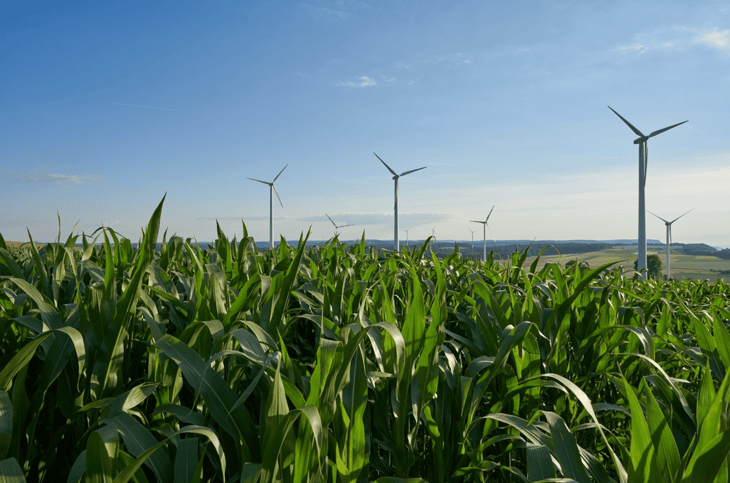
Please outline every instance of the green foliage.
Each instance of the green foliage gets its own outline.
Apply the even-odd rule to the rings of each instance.
[[[607,265],[601,267],[524,264],[528,251],[516,253],[505,262],[465,260],[458,251],[440,259],[424,245],[398,253],[367,250],[364,241],[349,247],[336,240],[308,250],[304,235],[294,247],[283,242],[275,251],[258,252],[244,226],[242,240],[228,240],[219,226],[215,247],[204,250],[190,240],[163,235],[161,249],[156,251],[162,203],[158,204],[138,248],[112,230],[101,228],[93,241],[75,250],[76,236],[41,247],[8,248],[0,235],[0,481],[207,482],[455,482],[571,480],[581,482],[728,481],[730,390],[730,289],[722,282],[631,280]]]
[[[661,278],[662,270],[662,264],[661,260],[659,256],[654,254],[648,254],[647,257],[647,270],[649,277],[654,278]],[[638,270],[638,259],[634,261],[634,270]]]

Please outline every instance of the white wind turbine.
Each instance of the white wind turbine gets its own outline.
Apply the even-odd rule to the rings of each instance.
[[[470,230],[472,237],[471,235],[472,241],[472,245],[471,243],[472,252],[474,249],[474,234],[475,230],[473,230],[470,228],[468,229]]]
[[[408,242],[409,230],[411,229],[407,229],[405,230],[406,234],[406,247],[408,247]]]
[[[645,213],[645,197],[644,190],[646,182],[646,178],[648,161],[648,150],[647,143],[648,139],[689,121],[684,121],[653,132],[649,135],[645,135],[614,110],[608,106],[615,114],[625,122],[628,126],[639,138],[635,139],[634,144],[639,144],[639,220],[638,243],[638,265],[639,277],[643,278],[647,267]]]
[[[272,182],[264,181],[252,178],[247,178],[270,186],[270,190],[270,247],[273,251],[274,247],[273,234],[274,230],[273,207],[273,195],[276,191],[276,195],[283,209],[283,204],[277,191],[274,183],[288,166],[287,164],[279,173]]]
[[[667,279],[671,278],[670,277],[670,254],[672,239],[671,228],[673,223],[693,210],[688,211],[671,221],[668,221],[651,212],[646,210],[651,214],[664,222],[666,227],[666,269]]]
[[[486,218],[485,221],[476,221],[472,220],[472,222],[479,223],[483,224],[483,231],[484,235],[483,244],[483,262],[485,262],[487,257],[486,253],[486,231],[488,227],[488,221],[495,206],[494,204],[493,206]],[[490,232],[491,234],[491,230],[490,228]]]
[[[436,240],[435,226],[432,230],[432,237],[431,246],[431,250],[433,250],[434,243]]]
[[[373,153],[393,175],[394,185],[394,247],[395,251],[399,251],[399,244],[398,221],[398,192],[399,178],[401,177],[426,168],[425,166],[423,167],[411,170],[398,174],[389,166],[375,153]]]
[[[335,224],[335,223],[328,214],[325,213],[327,217],[335,227],[335,230],[339,230],[337,229],[344,227],[354,226],[353,224],[339,225]],[[337,231],[335,231],[335,236],[339,235],[338,234]]]

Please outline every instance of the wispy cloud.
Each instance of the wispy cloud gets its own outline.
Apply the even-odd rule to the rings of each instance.
[[[354,87],[369,87],[377,85],[375,80],[367,76],[359,76],[355,82],[351,81],[343,82],[339,82],[336,84],[337,86]]]
[[[695,40],[696,43],[703,43],[719,49],[730,50],[730,30],[718,31],[715,29],[711,32],[709,32],[699,35]]]
[[[33,173],[13,173],[12,176],[21,178],[28,182],[41,183],[46,183],[58,185],[69,184],[81,184],[88,180],[92,180],[94,177],[88,175],[84,176],[49,173],[41,171]]]
[[[708,46],[723,50],[730,50],[730,30],[724,30],[720,31],[716,28],[711,30],[705,29],[704,30],[693,28],[673,28],[675,29],[642,33],[634,36],[633,42],[628,44],[619,46],[616,50],[626,54],[642,54],[649,51],[670,51],[674,50],[679,51],[686,49],[698,44],[704,44]]]
[[[349,14],[345,11],[340,9],[308,4],[303,4],[308,14],[316,19],[326,18],[338,20],[343,20],[348,18]]]
[[[181,110],[161,107],[150,106],[121,103],[119,103],[113,102],[112,105],[124,106],[129,107],[133,107],[151,109],[162,110],[171,111],[182,112]]]

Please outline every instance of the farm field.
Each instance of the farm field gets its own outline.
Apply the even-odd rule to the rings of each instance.
[[[679,280],[686,278],[714,281],[721,278],[730,281],[730,275],[719,273],[723,271],[730,271],[730,261],[711,256],[686,255],[676,252],[671,253],[671,269],[672,277]],[[619,246],[611,249],[580,254],[560,255],[553,255],[540,257],[541,266],[552,263],[559,263],[563,265],[572,260],[588,263],[592,267],[596,267],[606,263],[619,262],[614,266],[621,266],[628,277],[634,276],[633,263],[637,256],[636,247]],[[647,255],[658,255],[662,262],[662,272],[665,273],[666,267],[666,252],[662,250],[655,250],[650,247],[647,251]],[[532,263],[536,257],[528,257],[525,263]]]
[[[569,269],[517,253],[505,262],[465,260],[457,253],[439,259],[424,245],[400,254],[333,242],[322,247],[306,248],[306,234],[295,244],[259,253],[244,227],[242,240],[229,240],[219,228],[215,248],[202,250],[189,240],[163,235],[159,252],[161,202],[154,212],[138,249],[109,231],[99,231],[102,245],[73,250],[76,237],[41,247],[10,247],[0,238],[0,477],[2,481],[199,482],[512,482],[575,481],[579,482],[728,481],[730,446],[730,287],[723,282],[638,280],[600,262],[617,254],[594,255],[591,270]]]

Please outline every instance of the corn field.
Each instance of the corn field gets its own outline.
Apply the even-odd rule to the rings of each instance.
[[[296,248],[283,243],[274,251],[258,252],[244,225],[242,240],[229,240],[219,228],[215,247],[203,250],[193,241],[164,235],[156,252],[163,199],[154,212],[138,246],[105,227],[75,250],[78,234],[45,246],[8,247],[0,235],[0,482],[227,482],[581,482],[728,482],[730,445],[730,288],[723,282],[631,280],[608,264],[597,268],[524,265],[527,250],[504,262],[465,260],[456,252],[442,259],[433,255],[426,245],[398,253],[366,249],[364,237],[357,245],[342,245],[336,238],[321,247],[306,249],[304,235]]]

